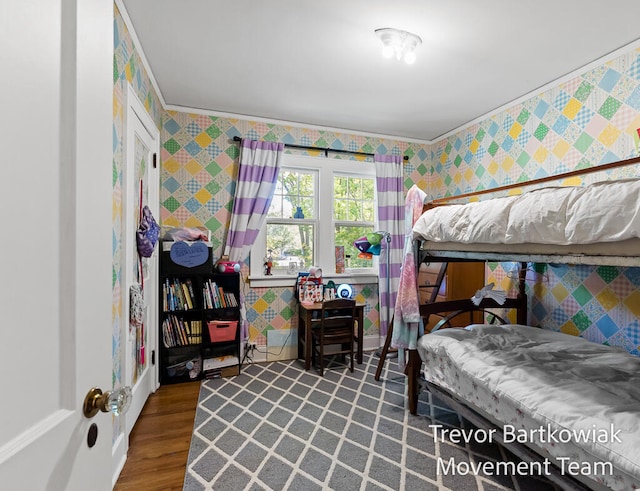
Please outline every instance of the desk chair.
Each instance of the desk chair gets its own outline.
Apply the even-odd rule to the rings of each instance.
[[[356,300],[342,298],[323,302],[320,319],[313,321],[312,328],[312,363],[315,364],[316,354],[319,358],[319,365],[320,375],[323,376],[324,372],[325,358],[328,354],[324,351],[326,346],[335,345],[339,345],[340,349],[337,351],[332,350],[328,355],[342,355],[343,357],[348,354],[350,358],[350,371],[353,372],[354,348],[353,350],[354,338],[355,310]]]

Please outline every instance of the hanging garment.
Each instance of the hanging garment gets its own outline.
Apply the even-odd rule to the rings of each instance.
[[[391,343],[392,347],[398,348],[398,364],[403,371],[406,363],[405,349],[417,349],[417,340],[422,328],[419,305],[416,263],[413,246],[412,233],[413,225],[421,214],[426,194],[414,184],[408,192],[405,202],[405,243],[403,255],[403,261],[394,313],[392,338]]]

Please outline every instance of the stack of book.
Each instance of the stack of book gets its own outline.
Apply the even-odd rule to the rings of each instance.
[[[166,278],[162,286],[163,290],[163,310],[166,312],[180,310],[187,310],[194,309],[195,303],[195,296],[192,282],[189,278],[182,280],[175,278],[172,280]]]
[[[205,308],[212,309],[217,309],[231,307],[238,307],[239,305],[234,293],[230,292],[224,292],[223,288],[219,286],[213,281],[210,279],[204,283],[203,290],[203,303]]]
[[[179,346],[185,346],[195,344],[200,344],[202,341],[202,322],[199,320],[185,320],[174,315],[169,315],[162,323],[163,342],[165,347],[168,348]]]

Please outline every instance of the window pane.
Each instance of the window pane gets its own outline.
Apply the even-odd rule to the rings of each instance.
[[[301,198],[299,207],[300,205],[301,207],[303,212],[304,218],[311,219],[309,218],[314,218],[314,212],[313,214],[315,200],[313,198],[309,197],[310,198]]]
[[[310,224],[267,224],[267,236],[266,240],[267,248],[267,254],[271,254],[271,258],[273,263],[272,270],[273,275],[277,272],[281,274],[291,268],[296,271],[305,269],[312,265],[314,256],[313,245],[313,240],[314,226]]]
[[[305,218],[312,219],[315,217],[314,202],[313,197],[315,194],[315,177],[314,173],[281,169],[279,174],[275,192],[268,214],[268,218],[292,218],[295,212],[297,207],[301,207]]]
[[[276,185],[276,189],[268,212],[267,217],[277,218],[281,218],[283,215],[283,207],[286,203],[282,194],[282,187],[280,182],[278,181]]]
[[[335,246],[344,245],[346,269],[371,268],[372,266],[372,260],[360,258],[358,256],[360,252],[353,244],[358,239],[374,231],[373,227],[351,226],[340,225],[335,227]]]
[[[359,201],[348,201],[348,207],[349,211],[348,212],[347,220],[352,221],[362,221],[362,203]]]
[[[358,178],[349,178],[349,191],[348,193],[350,198],[358,200],[361,199],[362,179]]]
[[[375,217],[374,210],[374,178],[358,177],[336,176],[334,179],[334,209],[333,216],[335,221],[373,222]]]
[[[299,183],[300,191],[299,193],[301,197],[308,196],[306,197],[314,195],[314,188],[315,182],[313,174],[308,174],[299,174]]]
[[[363,205],[363,212],[362,221],[369,222],[374,222],[375,220],[375,211],[374,202],[372,201],[370,202],[364,202]]]
[[[348,179],[345,177],[334,177],[334,198],[346,198],[347,194],[347,187]]]
[[[363,179],[363,199],[373,201],[374,199],[374,180],[372,179]]]
[[[348,202],[345,200],[339,200],[335,199],[334,202],[334,220],[339,221],[346,221],[348,216],[348,210],[347,206]]]

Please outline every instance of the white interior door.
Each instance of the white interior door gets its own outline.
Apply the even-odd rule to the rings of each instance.
[[[111,490],[112,415],[101,413],[90,419],[83,416],[82,403],[90,387],[111,388],[112,275],[112,212],[113,4],[98,0],[33,0],[1,3],[0,10],[0,61],[4,76],[0,77],[0,132],[3,141],[2,198],[4,206],[0,252],[2,271],[0,286],[2,325],[0,392],[4,395],[0,415],[0,488],[10,490]]]
[[[124,370],[123,384],[133,387],[132,405],[124,416],[125,425],[114,443],[114,473],[117,475],[126,458],[129,436],[149,395],[158,388],[157,364],[152,364],[153,352],[157,353],[158,313],[158,269],[159,245],[150,258],[139,258],[136,243],[136,232],[140,219],[141,206],[148,205],[155,219],[159,222],[159,131],[130,86],[127,89],[126,133],[123,205],[123,279],[123,318],[121,324],[124,330],[119,337],[123,340],[122,363]],[[142,286],[144,297],[144,307],[142,323],[130,322],[130,290],[133,284]]]

